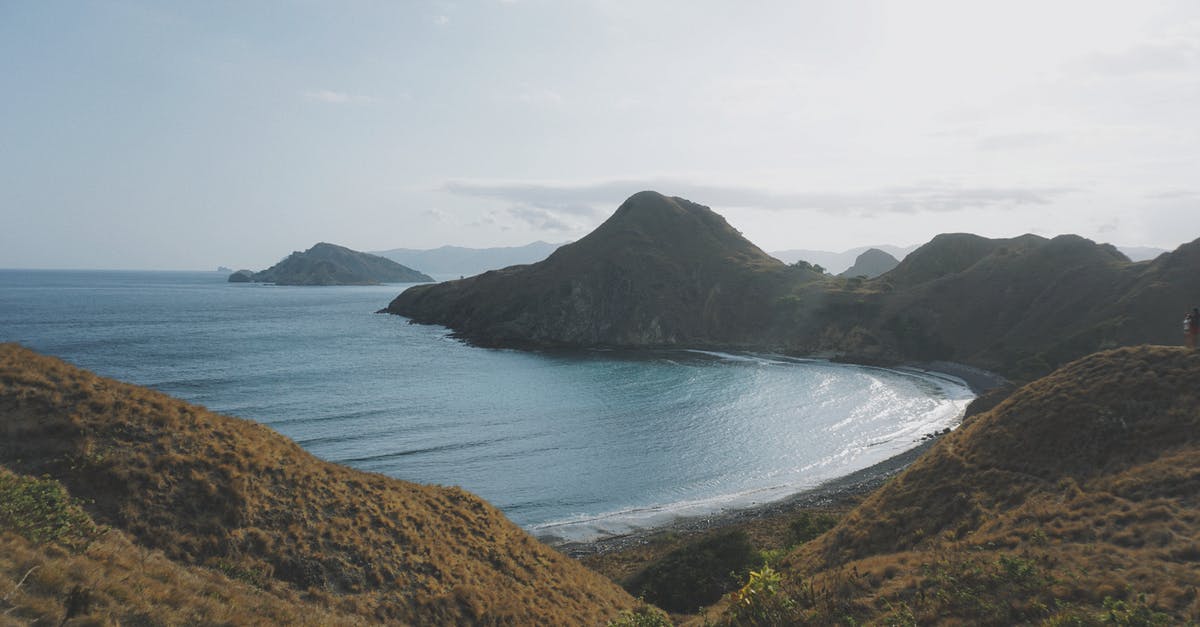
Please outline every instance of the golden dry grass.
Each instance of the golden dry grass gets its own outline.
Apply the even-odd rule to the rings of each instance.
[[[597,624],[633,605],[635,601],[614,584],[536,541],[484,501],[460,489],[412,484],[323,462],[275,432],[252,422],[218,415],[147,389],[106,379],[8,343],[0,351],[0,464],[27,475],[49,475],[66,486],[97,522],[125,531],[132,540],[182,564],[206,566],[267,589],[283,586],[333,611],[379,620],[431,624]]]
[[[1169,347],[1134,347],[1100,353],[1081,359],[1016,391],[1010,398],[944,438],[906,471],[872,495],[828,533],[795,551],[780,563],[785,588],[759,616],[763,624],[849,621],[868,624],[1186,624],[1200,622],[1200,353]],[[728,607],[724,619],[752,623],[744,609]]]

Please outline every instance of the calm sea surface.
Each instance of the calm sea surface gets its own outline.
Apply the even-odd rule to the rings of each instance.
[[[769,500],[876,463],[915,445],[922,435],[954,424],[972,394],[959,380],[915,372],[900,372],[768,356],[676,351],[534,353],[474,348],[448,338],[445,328],[409,324],[401,317],[373,314],[407,286],[353,287],[282,287],[228,283],[218,273],[0,270],[0,341],[14,341],[110,377],[148,386],[214,410],[268,424],[323,459],[412,481],[461,486],[484,497],[534,533],[580,539],[661,522],[673,517]]]

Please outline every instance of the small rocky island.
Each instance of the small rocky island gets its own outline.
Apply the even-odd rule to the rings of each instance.
[[[303,252],[295,252],[273,266],[260,272],[240,270],[230,275],[228,281],[234,283],[257,282],[282,285],[326,286],[339,285],[376,285],[384,283],[408,283],[433,282],[432,277],[383,257],[353,250],[341,246],[322,242]]]

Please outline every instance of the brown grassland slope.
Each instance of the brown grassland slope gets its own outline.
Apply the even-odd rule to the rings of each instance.
[[[776,567],[782,578],[778,592],[727,604],[726,621],[780,625],[807,620],[819,624],[852,620],[869,624],[1196,624],[1200,613],[1200,353],[1180,348],[1141,346],[1098,353],[1079,360],[1019,389],[1008,399],[948,435],[898,477],[879,489],[830,531],[795,550]]]
[[[301,599],[299,594],[280,587],[267,591],[209,568],[181,565],[166,558],[162,553],[133,544],[123,532],[96,525],[78,505],[71,502],[62,485],[52,480],[20,476],[0,467],[0,625],[111,624],[250,624],[339,625],[368,624],[362,617],[342,613]]]
[[[536,541],[486,502],[460,489],[413,484],[320,461],[280,434],[249,421],[222,416],[146,389],[106,379],[8,343],[0,351],[0,464],[21,475],[50,477],[65,486],[96,522],[123,531],[132,542],[158,551],[176,563],[209,567],[267,589],[281,588],[339,612],[380,620],[434,624],[595,624],[634,604],[632,598],[607,580]]]

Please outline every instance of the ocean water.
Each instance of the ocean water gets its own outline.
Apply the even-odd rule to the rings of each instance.
[[[218,273],[0,270],[0,341],[14,341],[109,377],[148,386],[213,410],[267,424],[323,459],[411,481],[464,487],[500,507],[513,521],[546,538],[585,539],[661,523],[679,515],[703,513],[771,500],[872,465],[917,444],[923,435],[955,424],[972,395],[962,381],[933,373],[888,370],[774,356],[680,350],[535,352],[475,348],[452,339],[445,328],[410,324],[403,318],[375,313],[407,286],[347,287],[290,287],[227,283]]]

